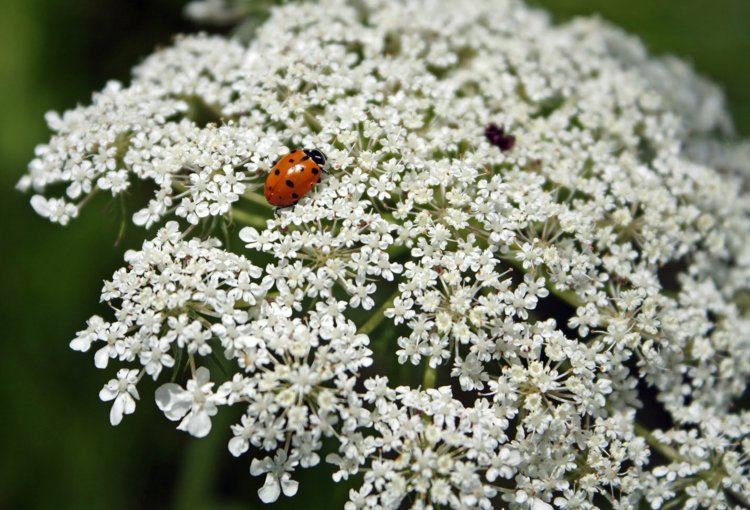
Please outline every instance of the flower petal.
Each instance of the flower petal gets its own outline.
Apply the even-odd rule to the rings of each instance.
[[[270,503],[275,502],[278,498],[280,494],[280,486],[278,482],[274,476],[269,473],[266,477],[265,482],[262,488],[258,490],[258,494],[262,502],[266,503]]]

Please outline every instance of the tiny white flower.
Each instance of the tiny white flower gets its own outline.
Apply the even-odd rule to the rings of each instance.
[[[110,411],[110,423],[115,426],[122,422],[123,415],[132,414],[135,410],[136,402],[139,398],[138,392],[136,387],[139,377],[139,371],[135,369],[120,369],[117,373],[117,378],[109,381],[99,392],[99,396],[102,401],[114,401]]]
[[[218,406],[225,403],[224,396],[211,392],[214,383],[210,381],[210,372],[204,367],[198,367],[194,378],[189,380],[185,389],[175,383],[167,383],[158,388],[155,395],[158,408],[164,412],[168,419],[175,421],[182,420],[177,428],[185,431],[196,437],[204,437],[211,431],[211,419],[218,411]]]
[[[288,458],[284,451],[279,451],[274,458],[267,457],[263,460],[253,459],[250,470],[252,476],[259,476],[267,472],[264,484],[258,491],[259,498],[265,503],[271,503],[276,501],[282,493],[288,497],[294,496],[297,492],[298,488],[298,482],[291,479],[289,472],[296,462],[292,459]]]

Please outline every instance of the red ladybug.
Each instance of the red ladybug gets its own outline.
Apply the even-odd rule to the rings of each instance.
[[[264,195],[270,204],[279,207],[287,207],[295,204],[313,188],[320,180],[326,160],[325,154],[316,149],[302,150],[298,149],[284,156],[274,165],[265,182]]]

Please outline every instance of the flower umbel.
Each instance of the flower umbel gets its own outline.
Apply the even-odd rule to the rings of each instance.
[[[324,442],[336,444],[334,482],[355,478],[346,508],[662,508],[728,508],[750,501],[750,420],[738,405],[750,375],[750,202],[746,193],[750,164],[748,145],[734,139],[721,92],[675,59],[652,59],[638,42],[598,20],[581,20],[554,26],[545,14],[510,0],[321,1],[277,6],[251,42],[203,35],[183,37],[138,65],[129,86],[111,82],[86,106],[47,116],[53,138],[40,147],[18,187],[34,192],[30,204],[42,216],[66,225],[99,193],[122,198],[134,183],[146,182],[151,193],[128,220],[147,229],[159,226],[104,286],[101,297],[112,309],[112,318],[94,316],[70,344],[77,351],[94,350],[95,367],[118,370],[99,395],[111,404],[112,425],[134,411],[143,376],[160,380],[156,404],[181,430],[203,438],[223,406],[241,406],[243,414],[227,447],[233,456],[252,454],[250,473],[266,479],[258,495],[264,503],[297,493],[296,470],[318,465]],[[275,159],[296,147],[316,147],[328,156],[329,172],[296,206],[273,212],[258,191]],[[232,19],[243,11],[241,2],[201,1],[189,10],[194,16]],[[392,363],[406,364],[418,376],[405,381],[383,377]],[[660,430],[640,423],[654,409],[666,416]]]

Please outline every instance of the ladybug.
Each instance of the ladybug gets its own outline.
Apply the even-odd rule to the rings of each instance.
[[[314,187],[320,180],[326,160],[325,154],[316,149],[298,149],[284,156],[275,163],[265,181],[264,194],[270,204],[279,207],[286,207],[294,205]]]

